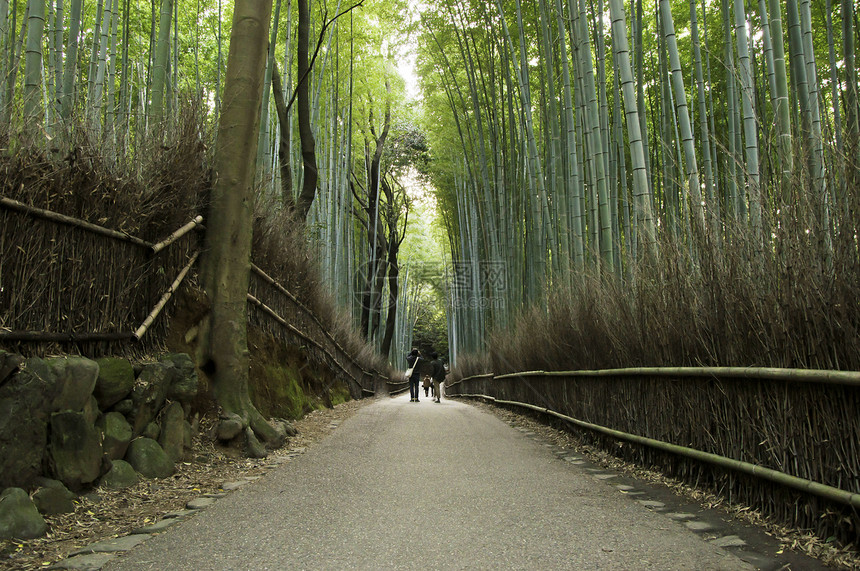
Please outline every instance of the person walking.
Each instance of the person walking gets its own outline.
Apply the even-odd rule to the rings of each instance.
[[[432,360],[432,373],[435,402],[440,404],[441,400],[441,385],[444,381],[446,377],[446,373],[444,365],[438,357],[438,353],[434,352],[431,354]]]
[[[421,359],[419,351],[415,348],[413,348],[406,358],[409,368],[412,369],[412,373],[409,378],[410,388],[410,402],[419,402],[419,387],[420,377],[419,362]]]

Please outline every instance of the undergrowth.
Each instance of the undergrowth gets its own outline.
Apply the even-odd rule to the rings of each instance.
[[[763,226],[771,239],[756,240],[745,225],[729,225],[719,241],[709,234],[690,243],[664,231],[659,239],[657,258],[628,269],[622,277],[585,271],[554,279],[542,302],[520,312],[512,325],[490,332],[484,352],[459,358],[458,375],[543,370],[580,370],[656,366],[749,366],[849,370],[860,370],[860,248],[857,241],[860,228],[860,190],[842,195],[843,202],[831,212],[832,233],[814,233],[813,207],[795,194],[797,203],[783,209]]]

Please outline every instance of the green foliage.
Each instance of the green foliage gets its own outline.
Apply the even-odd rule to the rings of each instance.
[[[266,364],[263,368],[261,377],[251,384],[251,397],[256,406],[265,416],[289,419],[298,419],[317,407],[316,403],[306,394],[302,387],[300,374],[293,368],[270,364]]]

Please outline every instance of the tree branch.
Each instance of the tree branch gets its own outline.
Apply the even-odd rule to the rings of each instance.
[[[365,0],[360,0],[356,4],[346,9],[324,23],[320,31],[319,38],[307,70],[300,78],[292,95],[286,106],[288,112],[297,97],[299,87],[306,79],[313,67],[324,40],[325,30],[339,18],[357,8],[362,7]]]

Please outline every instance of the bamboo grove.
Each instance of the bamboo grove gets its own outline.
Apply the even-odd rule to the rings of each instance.
[[[489,2],[442,0],[424,14],[419,62],[437,168],[434,172],[449,226],[453,257],[471,271],[470,279],[455,280],[452,326],[461,351],[483,352],[489,331],[511,331],[524,306],[536,306],[544,324],[551,323],[556,306],[579,296],[635,315],[617,326],[651,320],[682,331],[679,352],[648,350],[636,334],[647,337],[646,327],[603,332],[616,348],[639,343],[644,351],[608,362],[587,356],[566,366],[581,367],[700,363],[748,365],[755,362],[786,366],[857,367],[857,297],[850,293],[858,279],[858,84],[855,66],[856,8],[852,2],[797,0],[630,0],[494,0]],[[599,336],[586,332],[565,344],[553,333],[537,337],[575,352],[579,341],[600,352]],[[496,371],[554,367],[549,352],[543,360],[485,364]],[[711,338],[743,329],[738,343],[758,346],[759,354],[723,346]],[[529,342],[492,351],[529,354]],[[814,348],[831,340],[847,351]],[[599,310],[586,306],[583,313],[566,313],[571,320]],[[677,313],[663,320],[660,314],[671,305]],[[586,293],[587,287],[605,289],[603,294]],[[569,291],[568,299],[559,301],[559,290]],[[686,332],[702,342],[685,342]],[[803,338],[790,348],[783,341]],[[720,330],[717,322],[736,321]],[[779,324],[764,328],[758,320]]]
[[[277,213],[290,209],[305,223],[307,238],[315,248],[324,280],[339,305],[353,314],[365,337],[387,356],[394,345],[402,354],[409,339],[406,307],[411,299],[398,274],[397,251],[404,235],[410,205],[400,175],[416,159],[423,144],[405,101],[403,81],[393,65],[413,27],[407,2],[274,0],[256,158],[258,218],[271,218],[269,233],[289,218]],[[202,119],[198,135],[200,144],[214,150],[221,108],[233,3],[220,0],[167,0],[147,2],[136,0],[0,0],[0,111],[0,123],[9,137],[10,152],[28,149],[62,160],[74,160],[76,145],[91,144],[118,171],[137,177],[149,144],[174,145],[181,114],[191,106]]]
[[[430,4],[374,0],[274,0],[256,161],[258,217],[294,208],[314,246],[325,282],[366,338],[397,363],[411,343],[411,327],[417,317],[422,270],[405,268],[399,250],[415,208],[404,175],[415,166],[433,186],[451,244],[447,313],[451,357],[505,344],[493,332],[513,332],[531,307],[543,319],[582,321],[570,308],[578,303],[590,312],[612,306],[617,315],[596,315],[600,333],[581,331],[584,358],[568,366],[686,364],[860,367],[856,289],[858,281],[858,84],[855,66],[856,8],[851,0],[652,0],[491,0],[439,0]],[[214,149],[232,4],[215,0],[0,0],[0,124],[10,132],[9,152],[30,146],[59,160],[73,160],[81,134],[120,170],[133,176],[154,137],[167,147],[188,103],[201,113],[200,145]],[[395,64],[410,41],[417,42],[421,108],[409,104]],[[541,369],[556,358],[509,345],[509,353],[530,353]]]

